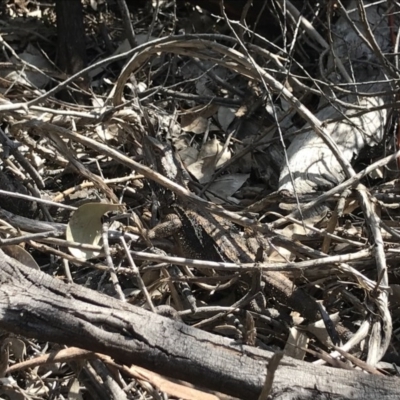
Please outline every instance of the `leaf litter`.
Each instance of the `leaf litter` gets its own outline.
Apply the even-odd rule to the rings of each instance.
[[[124,165],[119,158],[96,147],[96,142],[114,149],[136,161],[143,162],[143,138],[151,128],[160,140],[171,144],[196,193],[236,213],[258,219],[291,242],[293,246],[272,245],[266,257],[268,265],[280,267],[290,279],[324,307],[331,322],[330,328],[319,315],[312,322],[283,303],[279,305],[291,322],[281,320],[273,298],[266,292],[266,304],[263,310],[249,309],[254,325],[253,344],[284,349],[292,357],[323,363],[305,349],[334,352],[333,335],[339,331],[342,343],[357,335],[363,322],[370,323],[378,313],[373,294],[377,280],[375,264],[359,202],[352,193],[338,192],[330,197],[330,210],[317,216],[284,216],[315,199],[321,192],[288,199],[278,196],[280,167],[284,161],[283,145],[292,138],[290,134],[282,137],[273,120],[277,116],[281,129],[295,125],[293,107],[284,98],[264,92],[257,70],[245,55],[232,45],[237,40],[217,34],[173,36],[174,17],[169,4],[162,4],[152,33],[142,19],[136,21],[138,51],[123,56],[131,48],[118,34],[119,19],[112,11],[108,13],[110,31],[116,51],[108,55],[96,30],[99,23],[90,7],[102,10],[102,2],[85,3],[86,23],[90,28],[92,94],[90,106],[60,102],[55,95],[44,97],[37,105],[33,101],[63,80],[46,53],[55,49],[44,39],[56,36],[54,23],[43,24],[38,15],[43,12],[55,21],[51,10],[38,8],[27,2],[8,1],[5,24],[9,36],[2,37],[18,57],[12,55],[2,73],[1,83],[3,123],[7,137],[17,145],[6,158],[7,144],[3,141],[3,163],[0,178],[0,190],[21,193],[20,185],[30,177],[39,190],[28,189],[31,195],[45,200],[32,210],[33,197],[25,197],[10,204],[2,201],[2,240],[10,242],[7,254],[34,268],[39,268],[62,279],[116,296],[112,279],[116,279],[127,301],[145,308],[144,296],[128,267],[127,256],[114,239],[123,233],[129,237],[131,251],[156,249],[173,254],[173,238],[149,240],[146,232],[158,222],[157,199],[149,183],[150,179]],[[195,297],[196,306],[209,318],[220,307],[229,307],[244,295],[239,280],[226,290],[226,275],[215,272],[205,273],[190,266],[179,268],[180,277],[164,274],[160,269],[148,270],[149,264],[137,260],[140,274],[155,306],[168,304],[181,313],[184,322],[191,325],[199,322],[179,290],[170,290],[185,279]],[[390,309],[395,331],[399,326],[399,287],[396,269],[398,236],[399,185],[392,173],[365,177],[365,183],[376,200],[374,211],[389,229],[383,229],[387,262],[390,267],[390,289]],[[58,381],[59,391],[71,397],[80,398],[82,392],[76,372],[66,363],[56,368],[37,367],[28,374],[23,388],[14,380],[7,383],[3,393],[13,398],[48,397],[53,377],[62,371],[68,384]],[[8,349],[4,365],[57,349],[57,345],[40,343],[5,335],[3,343]],[[244,341],[244,320],[242,311],[236,311],[206,328],[213,332]],[[113,264],[114,278],[108,273],[101,240],[105,211],[118,211],[107,231]],[[358,170],[385,156],[385,149],[394,152],[389,143],[379,149],[375,145],[369,154],[357,160]],[[254,43],[250,47],[262,68],[268,69],[273,58],[266,57],[264,47]],[[361,337],[349,351],[362,361],[370,351]],[[51,229],[45,221],[54,221],[54,236],[25,240],[23,236]],[[28,160],[36,160],[37,176],[18,159],[17,152]],[[396,352],[389,350],[379,367],[393,371],[384,360],[397,359]],[[299,39],[294,48],[300,60],[304,56],[301,47],[308,44]],[[16,217],[22,215],[34,221],[29,227]],[[390,337],[391,349],[398,349],[398,336]],[[151,389],[137,384],[136,393],[150,393]],[[28,17],[23,31],[18,25],[22,15]],[[30,105],[8,110],[7,106],[18,103]],[[241,321],[242,329],[233,324],[233,316]],[[141,10],[142,16],[151,19],[152,12]],[[270,315],[274,323],[267,323],[262,315]],[[83,137],[93,139],[94,145],[88,146]],[[57,126],[72,132],[68,138]],[[36,29],[37,35],[29,36],[30,29]],[[60,239],[60,229],[66,233]],[[40,31],[52,32],[43,36]]]

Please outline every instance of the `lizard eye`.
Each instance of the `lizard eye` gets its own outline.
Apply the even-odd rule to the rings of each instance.
[[[152,150],[154,150],[154,153],[157,157],[157,155],[161,155],[162,153],[161,149],[157,147],[156,147]]]

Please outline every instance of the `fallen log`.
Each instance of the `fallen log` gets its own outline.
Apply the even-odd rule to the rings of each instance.
[[[59,343],[105,354],[128,365],[135,364],[159,373],[233,396],[248,399],[256,399],[260,394],[265,380],[268,363],[274,353],[255,348],[188,326],[181,322],[166,318],[77,285],[67,284],[42,272],[31,269],[0,252],[0,329],[40,340]],[[307,398],[320,398],[323,394],[342,399],[391,399],[400,398],[400,387],[398,378],[381,377],[364,374],[360,372],[321,367],[284,356],[275,374],[272,393],[274,399]]]

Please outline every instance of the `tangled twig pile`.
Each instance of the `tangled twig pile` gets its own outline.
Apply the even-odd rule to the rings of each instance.
[[[72,312],[61,286],[54,291],[61,299],[52,298],[50,280],[37,293],[37,310],[30,303],[29,297],[12,300],[13,271],[4,265],[2,310],[25,308],[30,321],[21,321],[7,312],[0,326],[11,332],[106,353],[124,362],[122,331],[145,347],[160,350],[164,362],[172,348],[161,346],[139,323],[141,317],[159,327],[165,323],[138,310],[133,323],[128,320],[129,303],[178,320],[184,324],[234,339],[238,343],[268,350],[282,350],[289,357],[337,367],[361,369],[372,374],[393,373],[390,362],[397,363],[397,339],[399,291],[396,268],[399,236],[397,211],[399,202],[396,161],[400,154],[389,138],[394,135],[389,110],[393,107],[399,72],[389,56],[391,26],[377,6],[355,1],[337,11],[324,9],[332,23],[330,43],[317,31],[326,29],[321,21],[312,24],[289,3],[276,0],[276,5],[286,4],[279,15],[284,38],[266,39],[224,16],[231,35],[204,33],[171,35],[145,41],[133,49],[94,61],[89,67],[60,82],[51,65],[37,67],[35,59],[19,56],[3,34],[3,50],[14,58],[5,64],[2,85],[0,141],[3,147],[0,187],[1,243],[4,252],[21,263],[53,275],[70,284],[80,284],[113,297],[110,314],[95,319],[105,297],[96,297],[71,285],[70,294],[78,310]],[[67,361],[84,357],[93,358],[93,368],[100,372],[99,359],[109,366],[114,362],[104,356],[72,350],[58,355],[53,360]],[[63,328],[75,332],[82,326],[82,341],[66,338],[54,327],[64,322],[54,314],[66,310],[73,315]],[[59,90],[79,92],[92,106],[66,103],[56,98]],[[37,331],[42,312],[50,312],[48,333],[42,337]],[[2,373],[48,363],[48,359],[7,368],[8,354]],[[153,376],[144,379],[178,397],[179,385],[167,388]],[[74,84],[83,76],[92,78],[93,91],[89,93]],[[253,394],[263,380],[260,376],[243,388],[245,394]],[[141,364],[168,375],[166,369],[157,368],[154,354],[146,361]],[[111,355],[104,343],[118,333]],[[16,357],[15,338],[6,337],[4,347],[10,345]],[[169,374],[181,378],[187,363]],[[5,262],[17,269],[19,264],[4,256]],[[223,391],[217,380],[210,382],[210,387]],[[45,311],[45,292],[53,311]],[[40,277],[36,271],[31,279],[35,286]],[[128,374],[138,380],[145,371]],[[204,386],[207,380],[201,376],[198,383]],[[201,395],[191,391],[188,399]],[[186,351],[178,352],[173,357],[182,357]],[[284,389],[277,377],[278,391]],[[85,309],[84,300],[93,308]],[[113,85],[109,82],[117,70]]]

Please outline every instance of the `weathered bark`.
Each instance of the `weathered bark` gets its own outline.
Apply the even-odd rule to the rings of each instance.
[[[246,399],[256,399],[260,393],[265,377],[267,365],[272,353],[253,348],[188,326],[180,322],[168,319],[74,284],[68,285],[41,272],[26,267],[0,252],[0,328],[29,337],[75,346],[109,355],[115,359],[129,365],[133,363],[163,374],[188,381],[208,388]],[[395,399],[400,397],[400,387],[398,378],[371,376],[354,371],[346,371],[317,366],[285,357],[276,372],[273,390],[273,399],[339,398],[344,399]]]

